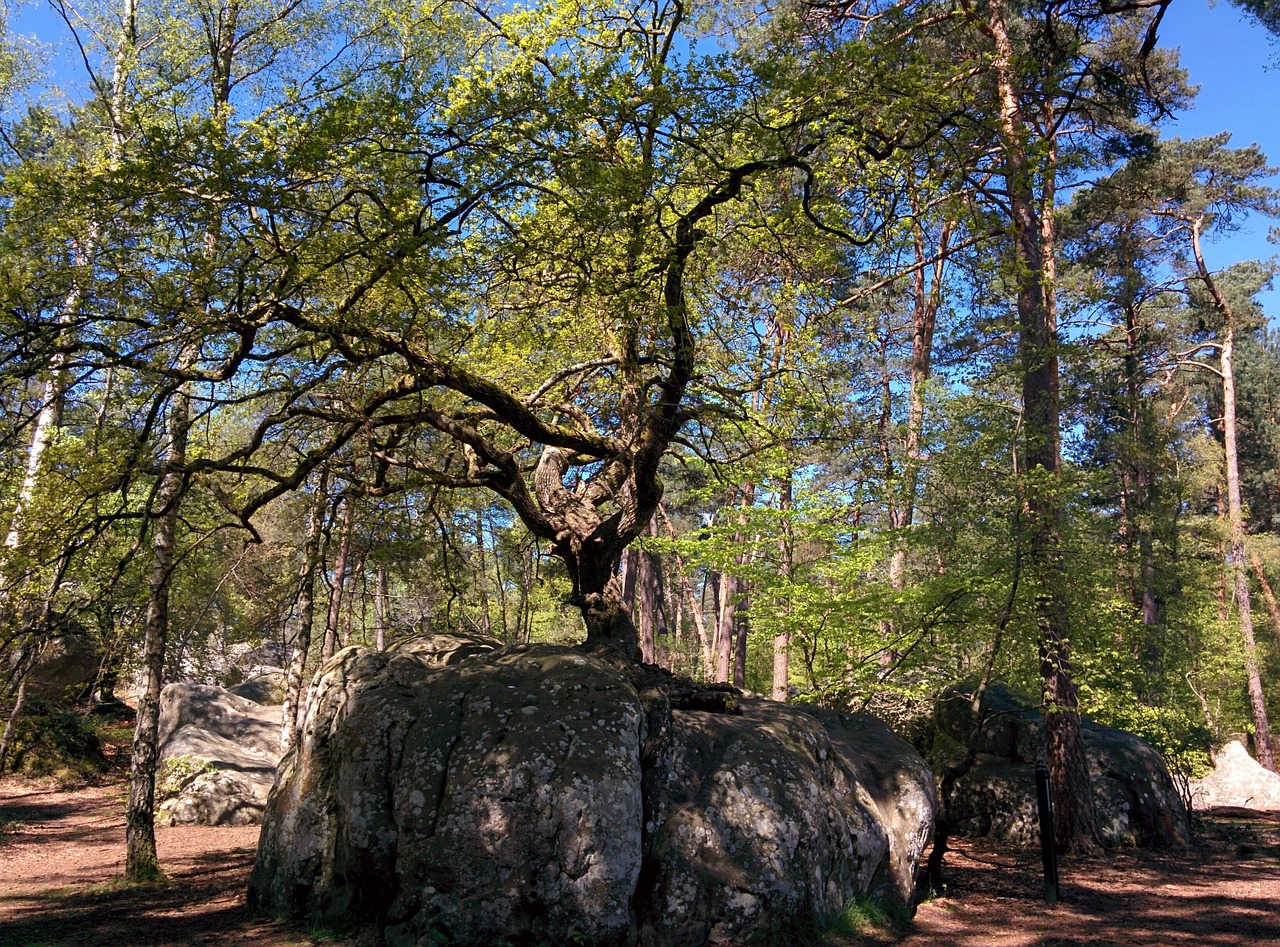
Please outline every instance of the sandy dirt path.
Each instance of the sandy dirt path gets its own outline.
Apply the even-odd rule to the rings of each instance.
[[[1145,947],[1280,947],[1280,826],[1261,822],[1211,822],[1195,848],[1169,853],[1120,852],[1089,859],[1066,859],[1062,866],[1062,903],[1054,909],[1044,905],[1038,853],[1009,851],[989,842],[959,842],[948,858],[949,896],[922,903],[908,931],[828,942],[834,947],[870,944],[906,947],[1075,947],[1088,944]],[[234,945],[238,947],[347,947],[351,940],[252,914],[243,902],[258,836],[257,827],[158,829],[159,855],[170,884],[134,889],[118,884],[123,867],[123,786],[119,783],[60,792],[0,779],[0,947],[164,947],[184,945]]]

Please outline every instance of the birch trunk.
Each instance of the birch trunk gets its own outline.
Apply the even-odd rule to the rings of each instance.
[[[302,562],[299,567],[294,626],[290,637],[292,649],[287,675],[282,711],[281,745],[286,752],[296,740],[307,658],[310,647],[314,622],[316,573],[319,566],[328,489],[328,470],[322,468],[309,514]]]
[[[353,505],[349,497],[344,500],[343,514],[338,547],[334,561],[331,594],[320,658],[322,663],[328,660],[339,648],[340,625],[353,520]]]

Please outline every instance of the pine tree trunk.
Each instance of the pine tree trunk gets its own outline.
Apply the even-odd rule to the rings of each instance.
[[[734,686],[741,688],[745,687],[750,623],[751,596],[749,582],[741,581],[742,590],[735,613],[735,625],[733,681]]]
[[[387,566],[383,563],[379,563],[375,570],[375,615],[376,619],[375,634],[375,649],[380,652],[385,651],[388,637],[389,610]]]
[[[1258,761],[1267,770],[1275,772],[1275,762],[1271,747],[1268,718],[1258,662],[1252,615],[1251,593],[1247,571],[1244,535],[1244,517],[1239,467],[1235,375],[1236,324],[1233,310],[1219,290],[1204,261],[1200,240],[1201,219],[1194,222],[1191,231],[1193,253],[1199,275],[1224,322],[1224,333],[1220,351],[1220,372],[1223,388],[1223,406],[1222,425],[1224,445],[1230,559],[1241,637],[1244,646],[1246,679],[1251,712],[1255,728]]]
[[[478,565],[475,576],[476,588],[480,604],[481,616],[480,628],[482,633],[486,635],[492,634],[492,628],[489,597],[488,566],[486,552],[486,532],[481,511],[477,508],[475,526],[475,540],[477,545]]]
[[[1086,760],[1069,650],[1070,630],[1065,594],[1067,583],[1062,558],[1059,443],[1060,417],[1054,276],[1055,231],[1053,218],[1055,157],[1052,138],[1040,140],[1050,151],[1041,163],[1033,162],[1027,139],[1036,129],[1020,93],[1014,70],[1018,61],[1001,4],[991,4],[986,25],[995,47],[993,64],[999,96],[1004,170],[1018,278],[1019,358],[1022,383],[1024,450],[1029,478],[1026,508],[1031,533],[1027,565],[1036,600],[1040,661],[1046,716],[1048,766],[1057,809],[1056,836],[1058,846],[1086,851],[1101,847],[1101,831]],[[1047,130],[1055,127],[1046,96],[1035,114]],[[1037,179],[1042,187],[1038,199],[1035,190]]]
[[[1280,606],[1264,569],[1262,559],[1254,552],[1250,556],[1250,560],[1263,597],[1264,603],[1272,625],[1273,633],[1278,641],[1280,641]]]
[[[738,579],[730,573],[721,573],[717,597],[718,604],[716,630],[716,682],[727,683],[731,681],[735,636],[737,605],[740,598],[740,588]],[[735,541],[740,542],[742,537],[736,536]]]
[[[1275,772],[1275,762],[1271,747],[1268,718],[1260,673],[1252,615],[1251,591],[1246,566],[1244,534],[1244,520],[1237,446],[1236,405],[1233,358],[1234,352],[1234,325],[1228,325],[1221,353],[1221,364],[1224,393],[1224,410],[1223,421],[1230,537],[1230,558],[1241,637],[1244,646],[1246,679],[1251,712],[1255,728],[1258,762],[1268,770]]]
[[[774,635],[772,655],[771,698],[778,701],[786,701],[789,695],[790,651],[790,634],[787,621],[790,611],[790,599],[784,594],[777,604],[779,623],[779,631]],[[793,474],[789,470],[782,479],[780,487],[779,505],[783,514],[781,535],[778,541],[780,569],[779,577],[785,590],[793,577],[794,549],[790,517],[793,499]]]

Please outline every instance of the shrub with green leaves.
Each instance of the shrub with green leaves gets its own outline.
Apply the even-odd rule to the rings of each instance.
[[[198,777],[203,774],[213,772],[217,769],[210,761],[184,755],[162,759],[157,770],[155,795],[157,804],[177,797]]]

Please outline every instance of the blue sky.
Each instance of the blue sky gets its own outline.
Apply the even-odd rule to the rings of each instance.
[[[1193,138],[1231,130],[1233,147],[1258,144],[1274,166],[1280,163],[1280,44],[1225,0],[1212,5],[1206,0],[1172,0],[1161,31],[1162,46],[1177,47],[1192,84],[1200,86],[1195,107],[1164,126],[1165,137]],[[1206,248],[1206,259],[1215,270],[1244,259],[1266,259],[1280,252],[1280,247],[1267,241],[1269,227],[1280,223],[1256,218],[1245,222],[1243,229]],[[1280,288],[1264,293],[1262,303],[1273,324],[1280,323]],[[1272,182],[1280,188],[1280,174]]]

